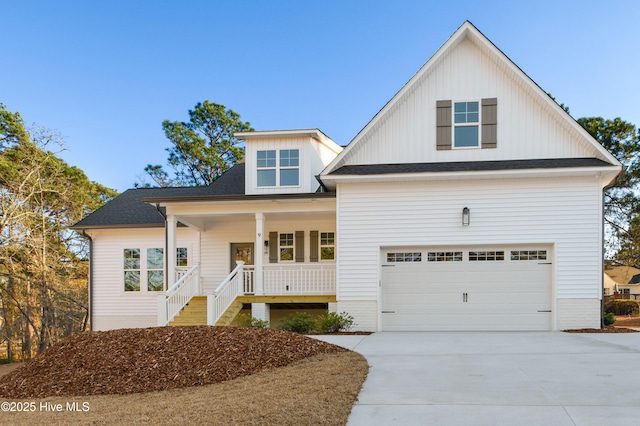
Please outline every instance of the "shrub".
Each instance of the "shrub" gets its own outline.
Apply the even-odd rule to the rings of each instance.
[[[346,312],[343,312],[339,314],[334,312],[328,312],[327,314],[323,315],[318,319],[317,324],[317,331],[321,333],[335,333],[341,331],[349,331],[354,324],[354,318]]]
[[[603,316],[603,322],[605,326],[613,325],[615,322],[616,321],[615,316],[613,313],[604,313]]]
[[[312,318],[310,314],[305,312],[297,312],[290,315],[282,320],[279,328],[283,330],[288,331],[304,334],[310,333],[311,331],[315,329],[316,323]]]
[[[241,313],[237,315],[232,324],[239,327],[250,328],[266,328],[270,325],[268,321],[259,319],[251,316],[251,315],[245,313]]]
[[[633,300],[625,299],[614,299],[607,304],[604,309],[605,313],[611,313],[615,315],[637,315],[640,311],[640,306],[637,301]]]

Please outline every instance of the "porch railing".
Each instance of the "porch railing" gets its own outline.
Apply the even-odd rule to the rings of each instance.
[[[163,294],[158,295],[158,325],[163,326],[167,325],[199,291],[199,267],[197,264],[187,271],[181,274],[180,278]],[[175,275],[179,275],[178,270]]]
[[[335,294],[336,289],[335,282],[335,264],[329,265],[297,265],[263,266],[263,290],[261,295],[328,295]],[[239,295],[256,295],[255,282],[255,270],[253,265],[249,265],[239,262],[237,266],[221,283],[215,290],[207,295],[207,325],[214,325],[232,304]]]
[[[264,266],[264,276],[263,287],[264,295],[318,295],[335,294],[336,290],[335,281],[335,264],[323,265],[300,265]]]
[[[175,272],[175,277],[174,282],[175,282],[179,281],[182,277],[188,273],[191,268],[187,267],[176,267]]]
[[[214,325],[231,305],[238,296],[245,294],[254,294],[254,267],[251,265],[245,265],[244,262],[238,262],[237,266],[213,292],[207,295],[207,325]]]

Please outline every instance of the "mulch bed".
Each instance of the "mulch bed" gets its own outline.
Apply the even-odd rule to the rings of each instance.
[[[7,398],[43,398],[53,396],[73,396],[119,394],[156,391],[217,383],[283,366],[313,355],[347,351],[341,347],[293,333],[277,330],[228,327],[162,327],[142,329],[125,329],[102,332],[91,332],[76,334],[56,344],[23,366],[0,378],[0,396]]]
[[[634,333],[639,331],[629,328],[609,326],[605,326],[605,327],[601,329],[587,328],[583,329],[579,329],[563,330],[564,332],[571,333]]]

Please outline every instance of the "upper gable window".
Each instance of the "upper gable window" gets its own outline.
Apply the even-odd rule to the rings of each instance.
[[[498,136],[497,129],[498,106],[497,98],[484,98],[478,101],[460,102],[454,102],[450,100],[436,100],[436,149],[440,151],[455,149],[467,149],[471,148],[496,149]]]
[[[299,186],[299,149],[291,149],[289,150],[271,150],[257,151],[257,187],[288,186]]]
[[[479,102],[456,102],[454,105],[454,129],[453,148],[476,148],[480,146],[479,131],[480,116],[479,107]]]

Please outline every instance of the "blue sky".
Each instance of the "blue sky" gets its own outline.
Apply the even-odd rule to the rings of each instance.
[[[492,1],[307,1],[136,1],[132,0],[56,1],[23,0],[2,2],[2,64],[0,68],[0,101],[11,111],[19,111],[26,121],[60,131],[67,150],[60,155],[68,162],[83,169],[91,179],[121,191],[133,186],[147,164],[166,164],[168,142],[160,126],[164,119],[187,121],[187,111],[204,99],[223,104],[241,114],[257,130],[319,128],[341,145],[347,144],[465,20],[469,20],[539,85],[569,107],[574,118],[589,116],[618,117],[640,125],[640,3],[636,1]]]

